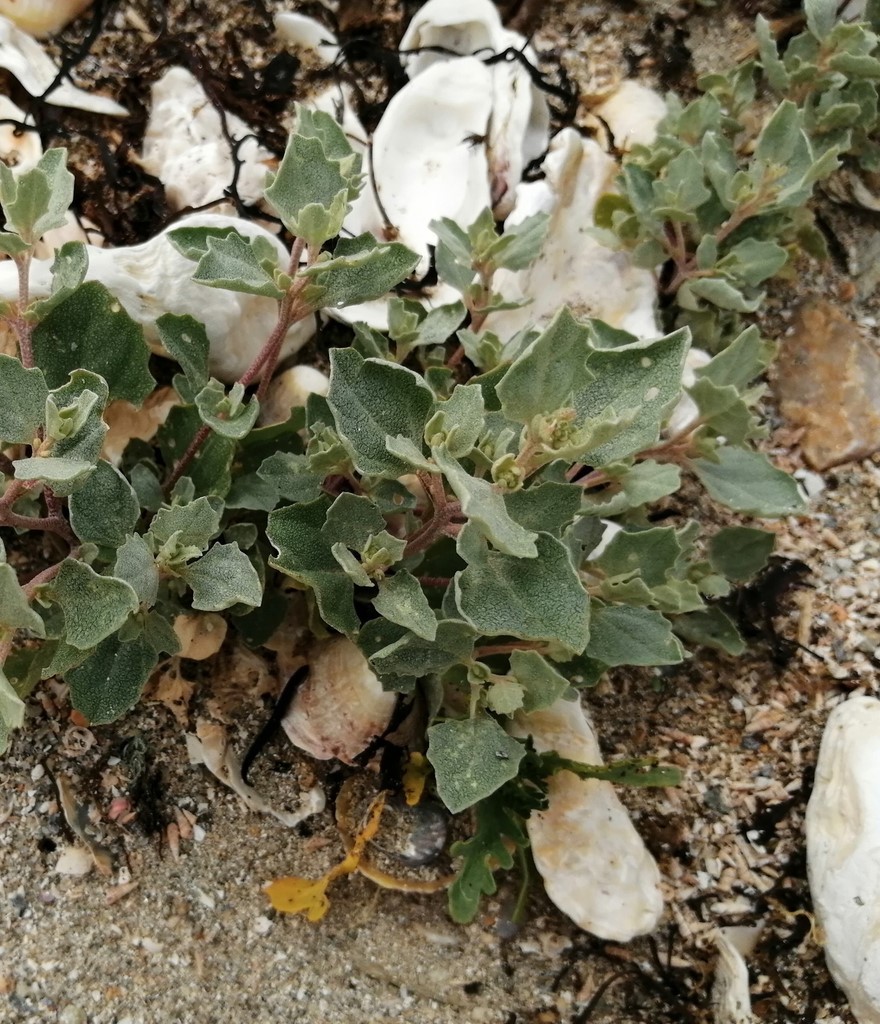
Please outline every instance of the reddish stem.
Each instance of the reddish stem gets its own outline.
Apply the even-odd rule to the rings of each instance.
[[[34,364],[31,335],[33,326],[24,318],[29,301],[29,275],[32,257],[32,251],[29,247],[25,252],[15,258],[15,262],[18,273],[18,284],[19,304],[18,315],[14,321],[14,327],[18,336],[21,360],[24,368],[32,368]]]

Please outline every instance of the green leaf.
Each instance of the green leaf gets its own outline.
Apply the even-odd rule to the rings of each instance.
[[[0,252],[6,255],[13,257],[17,256],[28,250],[31,247],[17,235],[9,232],[2,232],[0,235]]]
[[[505,494],[504,501],[508,515],[523,528],[531,532],[543,532],[559,536],[580,512],[583,498],[583,488],[578,484],[551,482],[533,485],[516,492]]]
[[[255,396],[245,403],[244,388],[240,382],[236,382],[227,394],[225,387],[220,381],[212,378],[195,397],[195,403],[202,421],[216,433],[223,437],[235,440],[242,440],[255,425],[259,411],[259,403]]]
[[[50,389],[63,385],[71,372],[82,368],[100,376],[106,381],[110,399],[124,399],[138,407],[152,391],[156,384],[148,368],[149,353],[141,327],[132,320],[119,301],[98,281],[81,284],[68,298],[57,304],[36,327],[33,334],[34,361],[43,371]]]
[[[622,530],[615,534],[605,550],[594,563],[608,578],[638,574],[649,588],[665,583],[682,551],[677,531],[669,527],[657,527],[652,529],[637,531]]]
[[[448,218],[430,221],[429,228],[437,234],[438,242],[435,252],[435,261],[440,279],[449,284],[463,294],[473,281],[476,275],[473,265],[474,260],[471,241],[467,233],[452,220]]]
[[[156,611],[152,611],[144,617],[143,632],[144,637],[152,647],[157,655],[164,653],[173,656],[179,653],[181,649],[181,644],[174,630],[172,622]]]
[[[118,635],[110,636],[80,665],[65,674],[65,679],[69,683],[72,705],[93,724],[104,724],[114,721],[136,704],[147,680],[158,662],[158,655],[146,635],[142,633],[127,641],[121,641]]]
[[[656,341],[594,352],[586,366],[595,378],[574,394],[571,403],[577,411],[580,423],[595,420],[612,411],[620,415],[627,411],[634,411],[631,423],[621,430],[610,440],[583,454],[583,461],[597,467],[622,460],[649,447],[657,441],[666,410],[679,397],[684,360],[690,344],[689,330],[682,329]]]
[[[488,796],[509,780],[516,776],[519,764],[526,752],[523,745],[505,733],[496,720],[486,717],[459,721],[445,721],[432,726],[428,729],[429,744],[427,757],[434,768],[438,795],[451,813],[459,813]]]
[[[45,637],[45,625],[40,615],[31,608],[12,567],[4,561],[0,566],[0,637],[8,630],[27,629],[40,637]]]
[[[503,234],[489,248],[485,255],[485,261],[495,267],[515,271],[527,269],[538,256],[549,228],[550,218],[546,213],[537,213],[525,218],[514,225],[506,226]]]
[[[68,298],[84,282],[88,267],[88,253],[84,243],[71,241],[63,244],[57,251],[51,267],[52,275],[51,293],[48,298],[34,302],[28,309],[29,316],[34,316],[39,320],[44,319],[53,308]]]
[[[335,137],[331,145],[337,156],[331,156],[325,149],[328,135],[307,137],[298,132],[290,136],[278,172],[270,177],[265,196],[290,232],[305,239],[309,247],[316,250],[324,241],[337,235],[358,189],[360,161],[344,138],[348,150],[343,155],[341,141]],[[328,115],[312,112],[313,116],[324,117]]]
[[[435,639],[437,631],[437,620],[418,580],[405,570],[399,570],[393,575],[378,582],[378,594],[372,602],[377,612],[394,623],[405,627],[421,638],[430,641]]]
[[[0,666],[0,755],[6,751],[11,731],[22,726],[24,721],[25,705]]]
[[[155,603],[159,584],[159,573],[152,553],[145,539],[141,535],[133,534],[119,547],[113,571],[113,576],[128,583],[136,593],[139,603],[149,608]]]
[[[364,234],[352,239],[340,239],[331,259],[321,260],[299,274],[310,282],[303,294],[303,299],[315,308],[341,308],[383,296],[392,288],[407,278],[418,262],[418,256],[399,243],[379,244],[371,234]]]
[[[723,350],[712,358],[707,365],[696,370],[695,375],[698,380],[706,378],[719,387],[731,385],[739,390],[743,389],[769,366],[775,352],[775,346],[761,337],[757,326],[749,326]]]
[[[6,355],[0,355],[0,440],[10,443],[32,443],[45,421],[45,411],[48,388],[42,371],[37,368],[25,369],[19,359]]]
[[[390,362],[374,359],[365,360],[352,349],[333,349],[330,354],[331,360],[330,384],[327,401],[333,413],[337,431],[359,472],[366,475],[395,478],[409,472],[409,464],[386,451],[386,437],[402,436],[420,449],[425,425],[433,408],[434,396],[430,389],[416,373]]]
[[[267,536],[278,553],[276,557],[270,558],[270,565],[301,583],[313,589],[322,618],[327,625],[346,634],[357,633],[360,624],[353,603],[354,586],[333,555],[331,545],[321,533],[331,502],[326,497],[313,502],[289,506],[271,512],[268,519]]]
[[[166,313],[155,322],[161,345],[181,367],[194,393],[198,393],[209,381],[208,362],[210,345],[204,325],[191,316]]]
[[[265,239],[259,237],[247,239],[237,232],[233,231],[222,237],[207,236],[205,240],[206,250],[199,260],[192,279],[206,286],[259,295],[280,300],[285,294],[277,285],[272,271],[273,265],[265,248]],[[271,247],[271,259],[277,267],[277,252]]]
[[[567,308],[563,308],[544,331],[510,365],[496,389],[505,416],[512,421],[527,424],[537,415],[551,412],[571,404],[572,393],[586,386],[594,375],[587,370],[587,361],[591,354],[589,328],[576,320]]]
[[[67,643],[80,650],[90,650],[120,628],[131,613],[137,611],[139,602],[134,589],[123,580],[100,575],[83,562],[68,558],[63,563],[52,585],[51,596],[61,606],[65,621],[64,637]]]
[[[140,515],[139,503],[133,489],[120,471],[104,460],[99,460],[93,472],[82,487],[70,496],[69,505],[71,526],[80,540],[116,548],[120,546],[134,530]]]
[[[489,482],[470,475],[446,451],[444,447],[432,449],[433,458],[444,474],[451,488],[460,502],[462,512],[468,519],[499,551],[525,559],[534,558],[536,554],[536,535],[525,529],[512,519],[508,513],[502,492]]]
[[[766,517],[776,517],[800,513],[805,510],[805,505],[794,480],[787,474],[775,468],[766,456],[754,451],[724,446],[715,453],[716,461],[697,459],[691,464],[712,498],[735,511]]]
[[[583,652],[589,639],[589,600],[569,559],[567,548],[559,541],[547,534],[537,534],[537,558],[518,558],[482,547],[468,553],[470,564],[455,576],[455,599],[462,616],[481,634],[489,636],[507,635],[523,639],[557,642],[575,653]]]
[[[569,771],[583,779],[592,779],[609,782],[616,785],[623,785],[635,787],[664,787],[681,785],[682,777],[681,769],[670,766],[659,765],[653,759],[637,758],[616,761],[606,765],[585,764],[562,757],[554,751],[548,751],[538,755],[543,772],[549,774],[564,770]]]
[[[807,26],[810,31],[818,40],[823,41],[829,36],[838,18],[838,0],[804,0],[804,12],[806,16]]]
[[[686,281],[678,291],[677,298],[679,305],[686,309],[695,310],[702,308],[701,299],[724,310],[729,310],[743,313],[757,311],[763,296],[747,299],[742,290],[736,287],[728,281],[720,278],[701,278]]]
[[[548,707],[565,694],[569,687],[569,682],[548,661],[535,651],[513,651],[510,656],[510,672],[524,689],[522,707],[525,712],[537,711]]]
[[[771,87],[779,93],[783,93],[788,90],[790,83],[790,77],[778,53],[777,43],[770,23],[765,19],[763,15],[759,14],[756,20],[755,30],[761,62],[764,72]]]
[[[739,283],[743,283],[749,286],[757,286],[777,273],[788,262],[788,251],[773,241],[747,238],[732,247],[726,255],[716,263],[717,270]]]
[[[408,630],[401,636],[399,627],[378,619],[366,624],[363,629],[359,641],[373,668],[381,676],[396,676],[417,679],[433,673],[440,673],[468,658],[473,650],[475,634],[470,625],[457,619],[444,619],[437,622],[436,635],[433,641],[427,640]]]
[[[218,499],[202,496],[189,503],[161,508],[154,517],[149,528],[149,532],[160,546],[165,545],[173,538],[181,548],[195,547],[201,553],[207,548],[210,541],[219,533],[223,504]]]
[[[57,496],[67,496],[83,483],[94,469],[94,463],[82,460],[45,457],[21,459],[14,461],[16,479],[35,480],[52,487]]]
[[[462,859],[461,866],[449,889],[449,913],[455,922],[465,924],[471,922],[478,912],[481,895],[493,895],[498,890],[493,872],[511,868],[515,862],[511,847],[528,848],[529,841],[522,816],[510,808],[505,800],[508,786],[477,805],[475,831],[469,839],[454,843],[450,850],[451,855]]]
[[[744,582],[759,572],[767,563],[775,547],[776,535],[772,532],[740,526],[721,528],[709,541],[709,560],[714,570],[733,582]]]
[[[344,492],[335,499],[327,512],[326,521],[321,530],[322,535],[327,543],[341,542],[347,547],[362,552],[370,537],[385,530],[386,524],[384,518],[378,508],[368,497]]]
[[[449,454],[455,458],[463,458],[470,454],[484,428],[485,412],[482,388],[477,385],[457,385],[448,400],[436,402],[436,410],[425,428],[425,438],[429,446],[444,445]]]
[[[258,477],[270,484],[280,498],[292,502],[308,502],[320,497],[323,475],[310,469],[308,456],[288,452],[278,452],[264,459],[257,471]],[[268,512],[278,503],[276,498]]]
[[[673,630],[686,642],[710,647],[735,656],[745,653],[746,645],[736,626],[723,610],[716,606],[711,606],[705,609],[676,616],[673,623]]]
[[[677,466],[647,460],[635,464],[613,479],[609,484],[598,490],[585,492],[583,500],[583,512],[595,516],[613,516],[625,511],[653,502],[678,491],[681,485],[681,473]]]
[[[67,169],[67,149],[55,148],[44,152],[37,165],[30,170],[16,176],[5,163],[0,171],[0,198],[6,218],[6,227],[16,232],[26,242],[31,244],[39,240],[47,231],[64,226],[67,212],[73,202],[74,186],[74,177]]]
[[[673,634],[671,623],[659,612],[645,608],[609,605],[594,601],[591,619],[590,640],[586,650],[587,655],[610,667],[621,665],[659,665],[678,664],[684,659],[685,653],[680,643]]]
[[[192,607],[197,610],[208,611],[221,611],[239,603],[253,607],[261,605],[262,589],[256,570],[247,555],[234,543],[224,544],[218,543],[209,548],[207,553],[179,570],[179,574],[193,590]]]

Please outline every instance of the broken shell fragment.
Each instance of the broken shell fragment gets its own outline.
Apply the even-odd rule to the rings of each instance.
[[[847,997],[852,1012],[859,1024],[880,1024],[880,857],[880,792],[876,783],[880,774],[880,701],[872,697],[856,696],[837,706],[830,715],[821,741],[814,786],[806,814],[808,880],[816,916],[825,938],[825,957],[832,977]]]
[[[666,116],[667,108],[664,99],[652,89],[634,80],[624,80],[616,90],[592,111],[607,127],[615,150],[620,153],[627,153],[636,145],[650,145],[655,140],[659,123]]]
[[[282,42],[297,49],[312,51],[323,63],[331,64],[336,60],[340,52],[335,34],[314,18],[295,12],[282,12],[275,16],[276,34]]]
[[[10,72],[32,97],[45,97],[46,103],[102,114],[117,116],[126,116],[128,111],[110,98],[87,92],[75,86],[59,74],[59,69],[34,38],[20,29],[8,17],[0,16],[0,67]]]
[[[145,170],[162,180],[170,206],[175,210],[191,207],[200,207],[221,200],[235,178],[236,161],[240,167],[235,189],[245,203],[255,204],[263,197],[266,175],[274,155],[258,144],[251,128],[235,115],[227,112],[221,116],[194,75],[184,67],[172,67],[152,86],[150,115],[145,134],[140,163]]]
[[[388,727],[397,698],[395,693],[385,691],[363,655],[353,642],[343,636],[317,642],[312,648],[309,657],[309,676],[297,691],[290,709],[282,721],[282,726],[293,744],[319,759],[337,758],[348,764]]]
[[[718,953],[712,990],[712,1005],[715,1024],[753,1024],[748,972],[745,957],[752,952],[763,929],[763,924],[753,927],[734,926],[719,929],[714,937]]]
[[[494,277],[494,286],[506,300],[525,304],[518,308],[491,313],[484,325],[506,342],[529,323],[544,327],[564,304],[579,318],[594,317],[643,339],[659,336],[655,310],[656,286],[652,272],[634,267],[627,253],[610,250],[591,236],[595,207],[601,196],[612,190],[619,164],[592,140],[584,140],[572,129],[565,129],[555,137],[543,165],[547,179],[522,185],[508,224],[514,224],[537,212],[549,214],[549,227],[539,255],[529,268],[521,271],[500,270]]]
[[[9,19],[16,24],[18,28],[37,37],[42,37],[57,32],[91,6],[93,0],[0,0],[0,15]]]
[[[548,780],[548,810],[531,814],[527,824],[533,857],[551,901],[583,929],[607,940],[626,941],[655,929],[663,912],[659,868],[641,839],[610,782],[582,778],[563,770]],[[559,700],[545,710],[517,715],[508,731],[520,738],[531,736],[538,752],[554,750],[566,758],[587,764],[602,764],[598,741],[579,701]]]
[[[168,237],[170,231],[185,227],[233,228],[246,237],[262,236],[277,250],[281,265],[286,266],[290,258],[287,250],[274,235],[251,221],[216,214],[198,214],[179,220],[172,226],[142,245],[109,249],[87,246],[89,261],[86,279],[100,281],[117,297],[129,315],[143,327],[147,341],[156,353],[162,353],[155,324],[160,313],[189,314],[204,324],[210,344],[209,372],[224,382],[234,382],[248,369],[277,323],[277,303],[271,298],[219,289],[209,289],[191,279],[196,266],[174,247]],[[48,260],[35,260],[32,265],[30,292],[32,298],[43,298],[50,294],[52,281],[51,266]],[[290,355],[311,338],[315,330],[314,319],[308,318],[290,329],[281,352],[281,359]],[[15,301],[18,296],[17,271],[13,263],[0,263],[0,299]]]
[[[696,403],[688,394],[682,394],[674,408],[665,426],[666,435],[675,436],[684,432],[691,424],[695,424],[700,414]],[[686,354],[682,377],[682,388],[691,387],[696,381],[696,370],[705,366],[711,361],[711,356],[702,349],[690,348]]]
[[[0,129],[0,160],[17,175],[35,167],[43,153],[43,149],[39,133],[36,129],[28,130],[18,129],[14,124],[1,124]],[[33,124],[27,116],[12,100],[5,96],[0,96],[0,116],[3,120],[16,121],[22,124]]]

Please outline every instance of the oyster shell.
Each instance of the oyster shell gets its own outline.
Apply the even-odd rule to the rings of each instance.
[[[356,235],[369,230],[379,239],[394,237],[422,257],[415,275],[424,276],[430,268],[429,247],[436,244],[436,235],[428,226],[433,219],[447,217],[468,226],[490,202],[488,164],[484,147],[476,141],[485,138],[492,108],[491,72],[476,58],[464,58],[435,64],[404,87],[391,100],[374,134],[370,169],[374,188],[366,187],[356,201],[344,225]]]
[[[825,938],[825,958],[832,977],[845,994],[858,1024],[880,1024],[880,793],[877,783],[880,772],[880,701],[872,697],[856,696],[837,706],[829,716],[821,742],[813,791],[807,808],[806,829],[808,879],[816,916]]]
[[[550,899],[581,928],[607,940],[626,941],[655,929],[663,912],[659,868],[636,831],[628,813],[609,782],[582,779],[564,770],[550,778],[548,810],[531,814],[527,824],[533,857]],[[531,736],[537,751],[555,750],[563,756],[583,763],[602,764],[597,738],[579,701],[558,700],[548,709],[527,714],[518,713],[508,731],[520,738]]]
[[[36,40],[18,27],[8,17],[0,16],[0,67],[10,72],[31,96],[43,96],[58,77],[58,68]],[[46,103],[114,116],[127,116],[127,109],[108,97],[87,92],[73,85],[63,77],[45,97]]]
[[[171,209],[199,207],[222,199],[234,176],[234,164],[230,140],[244,140],[237,148],[237,158],[241,163],[237,185],[238,194],[247,203],[256,204],[263,196],[266,174],[275,157],[257,142],[250,127],[234,114],[225,113],[226,135],[220,113],[208,98],[202,86],[190,71],[182,67],[172,67],[152,86],[150,114],[145,133],[140,163],[145,170],[162,180]],[[232,212],[231,202],[226,212]]]
[[[491,204],[497,219],[504,219],[513,207],[524,168],[545,151],[549,137],[549,109],[543,93],[534,84],[522,62],[513,59],[487,67],[491,78],[492,110],[486,141],[491,187]],[[536,54],[521,34],[503,28],[497,8],[488,0],[429,0],[414,16],[401,40],[402,61],[411,79],[436,65],[456,58],[438,50],[450,51],[452,55],[486,57],[508,50],[521,52],[524,61],[535,64]],[[406,51],[430,48],[409,55]]]
[[[245,372],[274,328],[277,318],[277,303],[270,298],[218,289],[208,289],[192,280],[194,264],[179,253],[166,237],[169,231],[186,226],[232,227],[247,237],[262,235],[276,248],[285,266],[290,255],[274,235],[250,221],[221,215],[199,214],[178,220],[173,226],[142,245],[109,249],[88,246],[89,264],[86,279],[101,281],[120,301],[130,316],[144,328],[147,341],[155,351],[162,352],[154,323],[161,313],[189,314],[204,323],[210,343],[209,371],[224,382],[234,382]],[[50,295],[52,277],[50,260],[35,260],[32,265],[30,291],[32,299]],[[309,318],[291,328],[282,351],[282,358],[294,352],[312,337],[315,329],[313,318]],[[18,295],[16,266],[8,262],[0,264],[0,299],[15,301]]]
[[[49,35],[59,30],[91,6],[93,0],[0,0],[0,15],[8,18],[24,31],[38,37]]]
[[[506,342],[530,322],[545,326],[562,305],[568,305],[576,317],[595,317],[644,339],[659,336],[655,310],[656,284],[650,271],[634,267],[628,254],[608,249],[590,235],[596,203],[603,194],[612,190],[619,165],[594,141],[581,138],[574,129],[565,129],[555,137],[543,165],[547,178],[523,185],[508,223],[516,223],[537,212],[548,212],[551,221],[541,251],[532,265],[524,271],[498,271],[493,285],[506,299],[527,304],[519,308],[491,313],[484,325]]]
[[[276,34],[281,41],[295,48],[312,51],[324,63],[331,64],[338,58],[340,50],[335,34],[314,18],[295,12],[282,12],[275,16]]]
[[[348,764],[388,727],[397,698],[396,693],[384,691],[364,656],[352,641],[342,636],[317,642],[312,648],[309,657],[310,675],[297,692],[282,725],[292,743],[318,759],[336,758]]]

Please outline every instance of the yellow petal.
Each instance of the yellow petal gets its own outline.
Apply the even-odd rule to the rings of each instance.
[[[424,755],[417,752],[411,752],[403,774],[403,787],[407,806],[416,806],[421,800],[431,767]]]

